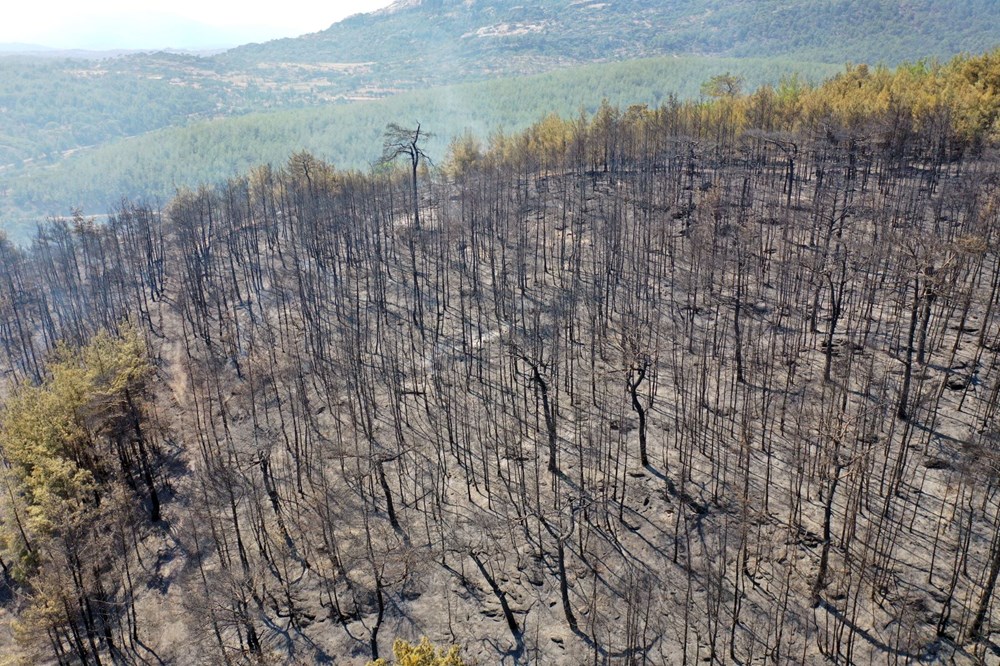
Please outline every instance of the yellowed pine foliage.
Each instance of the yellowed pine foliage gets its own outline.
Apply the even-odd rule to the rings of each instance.
[[[393,643],[394,662],[389,662],[382,658],[369,662],[367,666],[467,666],[459,654],[458,646],[453,645],[446,649],[435,647],[426,637],[422,637],[419,643],[415,645],[399,638]]]

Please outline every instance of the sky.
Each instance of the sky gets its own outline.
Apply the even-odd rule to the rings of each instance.
[[[125,48],[214,48],[283,37],[290,37],[323,30],[333,23],[353,14],[372,11],[391,4],[391,0],[177,0],[17,0],[4,9],[0,25],[0,43],[34,44],[58,48],[110,49]]]

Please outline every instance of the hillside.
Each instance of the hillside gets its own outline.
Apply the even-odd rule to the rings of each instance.
[[[734,2],[695,0],[604,2],[577,0],[544,0],[530,4],[511,0],[402,0],[381,11],[349,18],[315,34],[234,49],[216,58],[230,66],[274,62],[312,63],[335,62],[376,62],[379,74],[411,83],[435,83],[461,77],[534,72],[568,64],[671,55],[703,55],[733,57],[795,56],[808,60],[838,64],[847,61],[891,64],[928,57],[946,58],[961,52],[988,50],[1000,43],[1000,19],[991,0],[961,0],[946,3],[924,0],[745,0]]]
[[[125,200],[103,226],[81,218],[53,223],[23,252],[0,240],[0,310],[0,474],[0,639],[0,657],[25,663],[362,664],[388,652],[394,636],[459,644],[471,664],[774,664],[993,663],[1000,626],[1000,434],[1000,192],[997,53],[957,63],[945,71],[852,69],[817,90],[773,90],[653,108],[601,109],[590,119],[545,117],[523,132],[464,146],[412,184],[406,169],[345,173],[305,153],[225,182],[180,193],[161,208]]]

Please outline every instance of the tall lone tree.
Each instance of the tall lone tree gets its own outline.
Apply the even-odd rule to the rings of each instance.
[[[408,157],[411,168],[412,206],[414,229],[420,230],[419,211],[419,204],[417,184],[417,174],[420,161],[430,159],[418,144],[432,135],[421,130],[419,121],[414,129],[403,127],[395,123],[389,123],[383,135],[383,152],[379,164],[389,164],[403,156]]]

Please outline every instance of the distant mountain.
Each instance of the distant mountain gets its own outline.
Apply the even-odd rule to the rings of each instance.
[[[401,0],[375,13],[354,16],[314,34],[241,47],[220,55],[218,61],[229,66],[245,66],[265,62],[314,63],[375,62],[381,72],[412,83],[535,72],[564,65],[676,54],[738,57],[797,56],[820,62],[884,62],[889,64],[929,57],[947,58],[958,53],[984,51],[1000,45],[1000,13],[995,0],[672,0],[540,0],[529,4],[518,0]]]

